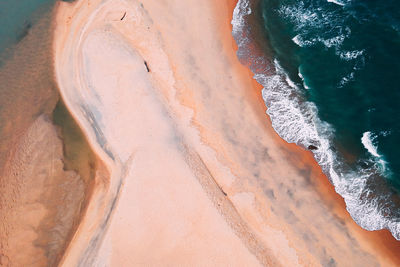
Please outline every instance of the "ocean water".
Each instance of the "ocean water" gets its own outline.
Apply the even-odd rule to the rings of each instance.
[[[396,239],[400,239],[400,87],[398,79],[400,75],[400,2],[393,0],[378,1],[370,0],[261,0],[257,1],[239,0],[232,21],[234,37],[239,46],[238,57],[253,70],[255,79],[264,86],[263,95],[273,127],[282,138],[312,151],[315,158],[346,203],[347,209],[355,221],[366,230],[389,229]]]

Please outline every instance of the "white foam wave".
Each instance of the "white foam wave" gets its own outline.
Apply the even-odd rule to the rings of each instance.
[[[317,39],[307,40],[303,39],[303,37],[299,34],[297,35],[296,36],[292,38],[293,42],[299,46],[300,47],[305,47],[310,46],[314,44],[315,44],[316,40]]]
[[[354,51],[342,51],[337,53],[340,57],[342,59],[348,61],[355,59],[364,54],[364,50],[356,50]]]
[[[246,27],[245,16],[249,16],[252,12],[249,0],[238,0],[238,1],[234,9],[233,16],[231,22],[232,26],[232,32],[233,36],[237,36],[235,40],[239,48],[242,47],[246,47],[250,41],[250,40],[246,34],[246,30],[245,25]],[[242,56],[241,53],[246,53],[246,50],[242,50],[238,49],[237,54],[239,58]]]
[[[307,84],[304,77],[301,72],[301,67],[300,65],[298,72],[298,76],[300,77],[303,82],[303,87],[308,90],[309,89],[311,88],[307,85]]]
[[[362,143],[369,153],[374,156],[378,158],[382,156],[377,152],[377,147],[374,143],[376,139],[377,136],[372,133],[369,131],[365,132],[364,132],[362,137],[361,139]]]
[[[336,0],[327,0],[327,2],[330,2],[338,5],[343,6],[346,4]]]
[[[297,85],[292,81],[288,75],[285,75],[285,79],[289,86],[293,88],[297,88]]]
[[[347,37],[343,34],[330,38],[326,39],[320,38],[316,39],[321,42],[327,47],[329,48],[334,46],[337,47],[341,45],[345,39]]]
[[[320,43],[324,44],[324,46],[328,48],[335,47],[337,48],[341,46],[343,43],[346,37],[347,36],[343,34],[333,37],[329,38],[325,38],[327,39],[321,37],[315,38],[313,38],[309,40],[304,40],[303,43],[304,44],[309,46],[315,44]]]
[[[377,135],[369,131],[365,132],[364,132],[362,138],[361,136],[361,141],[364,147],[365,148],[366,148],[369,153],[377,159],[378,166],[381,172],[385,172],[387,169],[386,167],[387,163],[384,159],[383,156],[378,153],[377,139]],[[381,132],[382,136],[386,136],[386,132]]]
[[[319,43],[324,45],[328,48],[333,48],[331,47],[339,48],[343,43],[346,38],[350,36],[351,32],[350,27],[342,27],[343,22],[339,20],[339,18],[335,12],[325,11],[325,8],[320,6],[313,6],[307,5],[302,1],[297,1],[296,4],[283,4],[278,7],[278,13],[293,24],[296,35],[292,39],[294,43],[301,47],[308,47]],[[344,0],[327,0],[330,2],[340,5],[345,5]]]
[[[306,47],[314,45],[318,43],[322,43],[325,47],[329,48],[334,47],[338,48],[342,45],[344,41],[347,36],[343,34],[330,38],[326,38],[326,39],[321,37],[315,38],[310,38],[309,40],[305,39],[299,34],[292,38],[293,42],[295,42],[298,46],[302,47]],[[342,58],[346,58],[346,56],[350,57],[354,55],[349,52],[349,53],[345,54],[347,53],[339,54],[340,55],[344,57]]]
[[[339,88],[343,87],[345,85],[351,81],[353,81],[354,80],[355,72],[351,72],[351,73],[345,76],[340,80],[339,84]]]
[[[314,12],[308,9],[304,8],[304,3],[300,2],[298,6],[295,7],[283,5],[278,11],[280,14],[296,22],[296,24],[300,27],[304,27],[309,25],[313,25],[317,24],[319,19],[317,13]]]
[[[303,46],[302,43],[301,37],[300,35],[296,35],[296,36],[292,38],[293,42],[299,46],[301,47]]]
[[[234,13],[234,17],[232,21],[233,29],[232,33],[239,47],[238,56],[247,57],[255,67],[251,70],[255,73],[254,78],[263,86],[262,95],[267,107],[267,112],[271,119],[273,128],[282,138],[291,143],[295,143],[307,148],[312,145],[318,149],[313,149],[314,157],[323,170],[329,177],[336,190],[345,200],[347,209],[356,223],[368,230],[376,230],[388,228],[396,239],[400,240],[400,215],[390,211],[390,194],[385,192],[381,194],[370,190],[371,179],[376,179],[379,174],[379,165],[381,159],[354,170],[347,167],[333,148],[333,128],[327,123],[319,120],[317,107],[313,103],[305,101],[299,88],[293,85],[277,60],[274,60],[275,72],[260,71],[255,65],[259,66],[260,62],[265,63],[265,58],[248,55],[250,41],[244,31],[246,27],[246,16],[251,13],[248,0],[239,0]],[[373,154],[380,156],[374,147],[372,138],[370,134],[366,134],[364,142]],[[314,15],[304,10],[305,14],[300,16],[297,11],[298,19],[310,22],[316,19]],[[340,38],[327,44],[334,44],[344,38]],[[383,179],[379,177],[379,182]]]
[[[250,2],[247,0],[239,0],[237,4],[234,9],[233,17],[231,23],[233,27],[234,30],[238,33],[242,31],[244,26],[245,26],[245,18],[243,17],[250,15],[252,11],[250,7]]]

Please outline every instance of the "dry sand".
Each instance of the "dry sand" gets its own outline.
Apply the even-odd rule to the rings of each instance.
[[[234,1],[162,0],[81,0],[74,3],[59,2],[57,13],[54,49],[56,77],[63,100],[86,135],[93,149],[106,165],[110,175],[107,179],[96,179],[88,206],[61,262],[62,266],[253,266],[261,265],[282,266],[390,266],[399,262],[398,244],[381,234],[367,232],[359,228],[346,213],[341,200],[334,193],[309,152],[285,143],[275,134],[266,115],[259,87],[252,79],[250,73],[236,58],[230,23]]]

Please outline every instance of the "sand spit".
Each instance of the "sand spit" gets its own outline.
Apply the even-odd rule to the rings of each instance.
[[[106,165],[110,176],[96,179],[92,189],[92,195],[82,219],[61,261],[61,266],[176,266],[254,266],[261,265],[280,266],[349,266],[364,266],[393,265],[395,258],[389,257],[385,248],[379,250],[342,210],[338,211],[337,199],[326,197],[327,187],[321,186],[321,173],[309,153],[284,143],[274,132],[266,116],[260,90],[247,71],[236,58],[230,23],[234,1],[81,0],[74,3],[59,3],[57,14],[54,49],[56,77],[64,102],[86,135],[93,149]]]

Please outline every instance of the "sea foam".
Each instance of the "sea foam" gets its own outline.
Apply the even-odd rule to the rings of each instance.
[[[374,145],[374,141],[375,141],[377,136],[372,133],[369,131],[365,132],[364,132],[362,137],[361,139],[362,143],[369,153],[375,157],[376,157],[378,158],[382,156],[378,154],[376,145]]]
[[[327,0],[327,2],[330,2],[338,5],[343,6],[346,4],[336,0]]]

